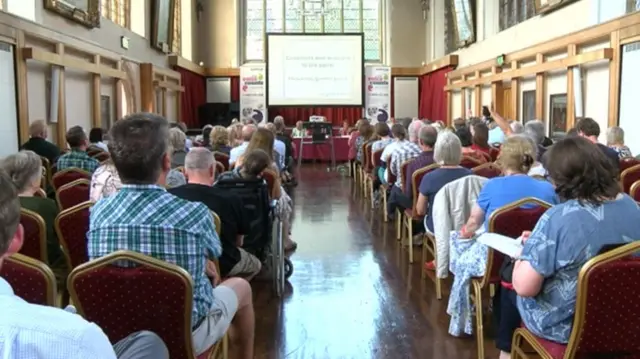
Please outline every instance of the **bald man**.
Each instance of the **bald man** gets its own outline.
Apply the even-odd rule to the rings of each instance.
[[[47,140],[47,126],[44,120],[36,120],[30,124],[29,128],[30,138],[27,142],[22,145],[21,150],[29,150],[34,152],[40,156],[48,159],[51,164],[54,164],[56,160],[60,155],[60,149],[55,145]]]
[[[242,133],[243,143],[235,148],[231,149],[230,153],[229,164],[232,165],[237,161],[237,159],[243,155],[248,145],[251,138],[257,129],[257,126],[253,125],[254,124],[249,124],[242,127]]]

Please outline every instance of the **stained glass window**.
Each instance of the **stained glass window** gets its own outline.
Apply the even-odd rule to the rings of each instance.
[[[507,29],[529,19],[535,15],[535,0],[500,0],[499,15],[499,25],[500,31]]]
[[[130,27],[130,0],[101,0],[101,16],[106,18],[123,27],[128,28]]]
[[[265,33],[269,32],[278,33],[364,33],[365,60],[369,62],[381,62],[383,53],[381,32],[382,10],[381,0],[243,0],[244,27],[244,57],[246,61],[263,61],[265,48]]]
[[[171,51],[175,54],[181,55],[181,48],[182,40],[181,42],[182,25],[181,0],[174,0],[173,26],[173,37],[172,42]]]

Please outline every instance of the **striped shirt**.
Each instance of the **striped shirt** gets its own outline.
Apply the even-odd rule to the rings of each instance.
[[[194,282],[194,289],[192,322],[194,326],[211,311],[214,300],[212,284],[205,272],[207,259],[220,257],[221,251],[221,244],[216,232],[214,222],[208,208],[203,203],[186,201],[166,192],[163,188],[155,185],[123,185],[118,193],[96,203],[91,210],[88,237],[88,251],[90,259],[98,258],[119,250],[130,250],[178,265],[190,273]]]
[[[412,142],[408,141],[398,142],[398,145],[394,151],[391,155],[391,159],[389,168],[392,174],[397,175],[397,180],[395,185],[401,189],[403,189],[403,185],[400,173],[400,168],[403,163],[420,155],[421,151],[420,147],[416,144]]]
[[[384,148],[389,144],[393,142],[395,140],[392,138],[388,138],[384,139],[381,139],[376,141],[372,144],[371,151],[373,153],[379,150]]]
[[[65,154],[58,158],[57,163],[57,171],[72,168],[78,168],[86,171],[92,174],[100,165],[99,161],[91,157],[84,151],[73,149],[71,151]]]

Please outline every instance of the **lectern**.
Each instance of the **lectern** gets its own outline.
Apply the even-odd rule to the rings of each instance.
[[[331,123],[323,122],[303,122],[303,129],[305,133],[311,133],[311,137],[301,137],[298,159],[298,166],[302,165],[301,164],[303,153],[304,144],[321,145],[328,144],[331,152],[331,170],[336,168],[334,144],[333,127]]]

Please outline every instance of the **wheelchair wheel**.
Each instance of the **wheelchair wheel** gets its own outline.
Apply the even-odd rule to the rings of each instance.
[[[293,265],[290,259],[289,258],[285,258],[284,261],[284,274],[286,279],[288,279],[293,273]]]

